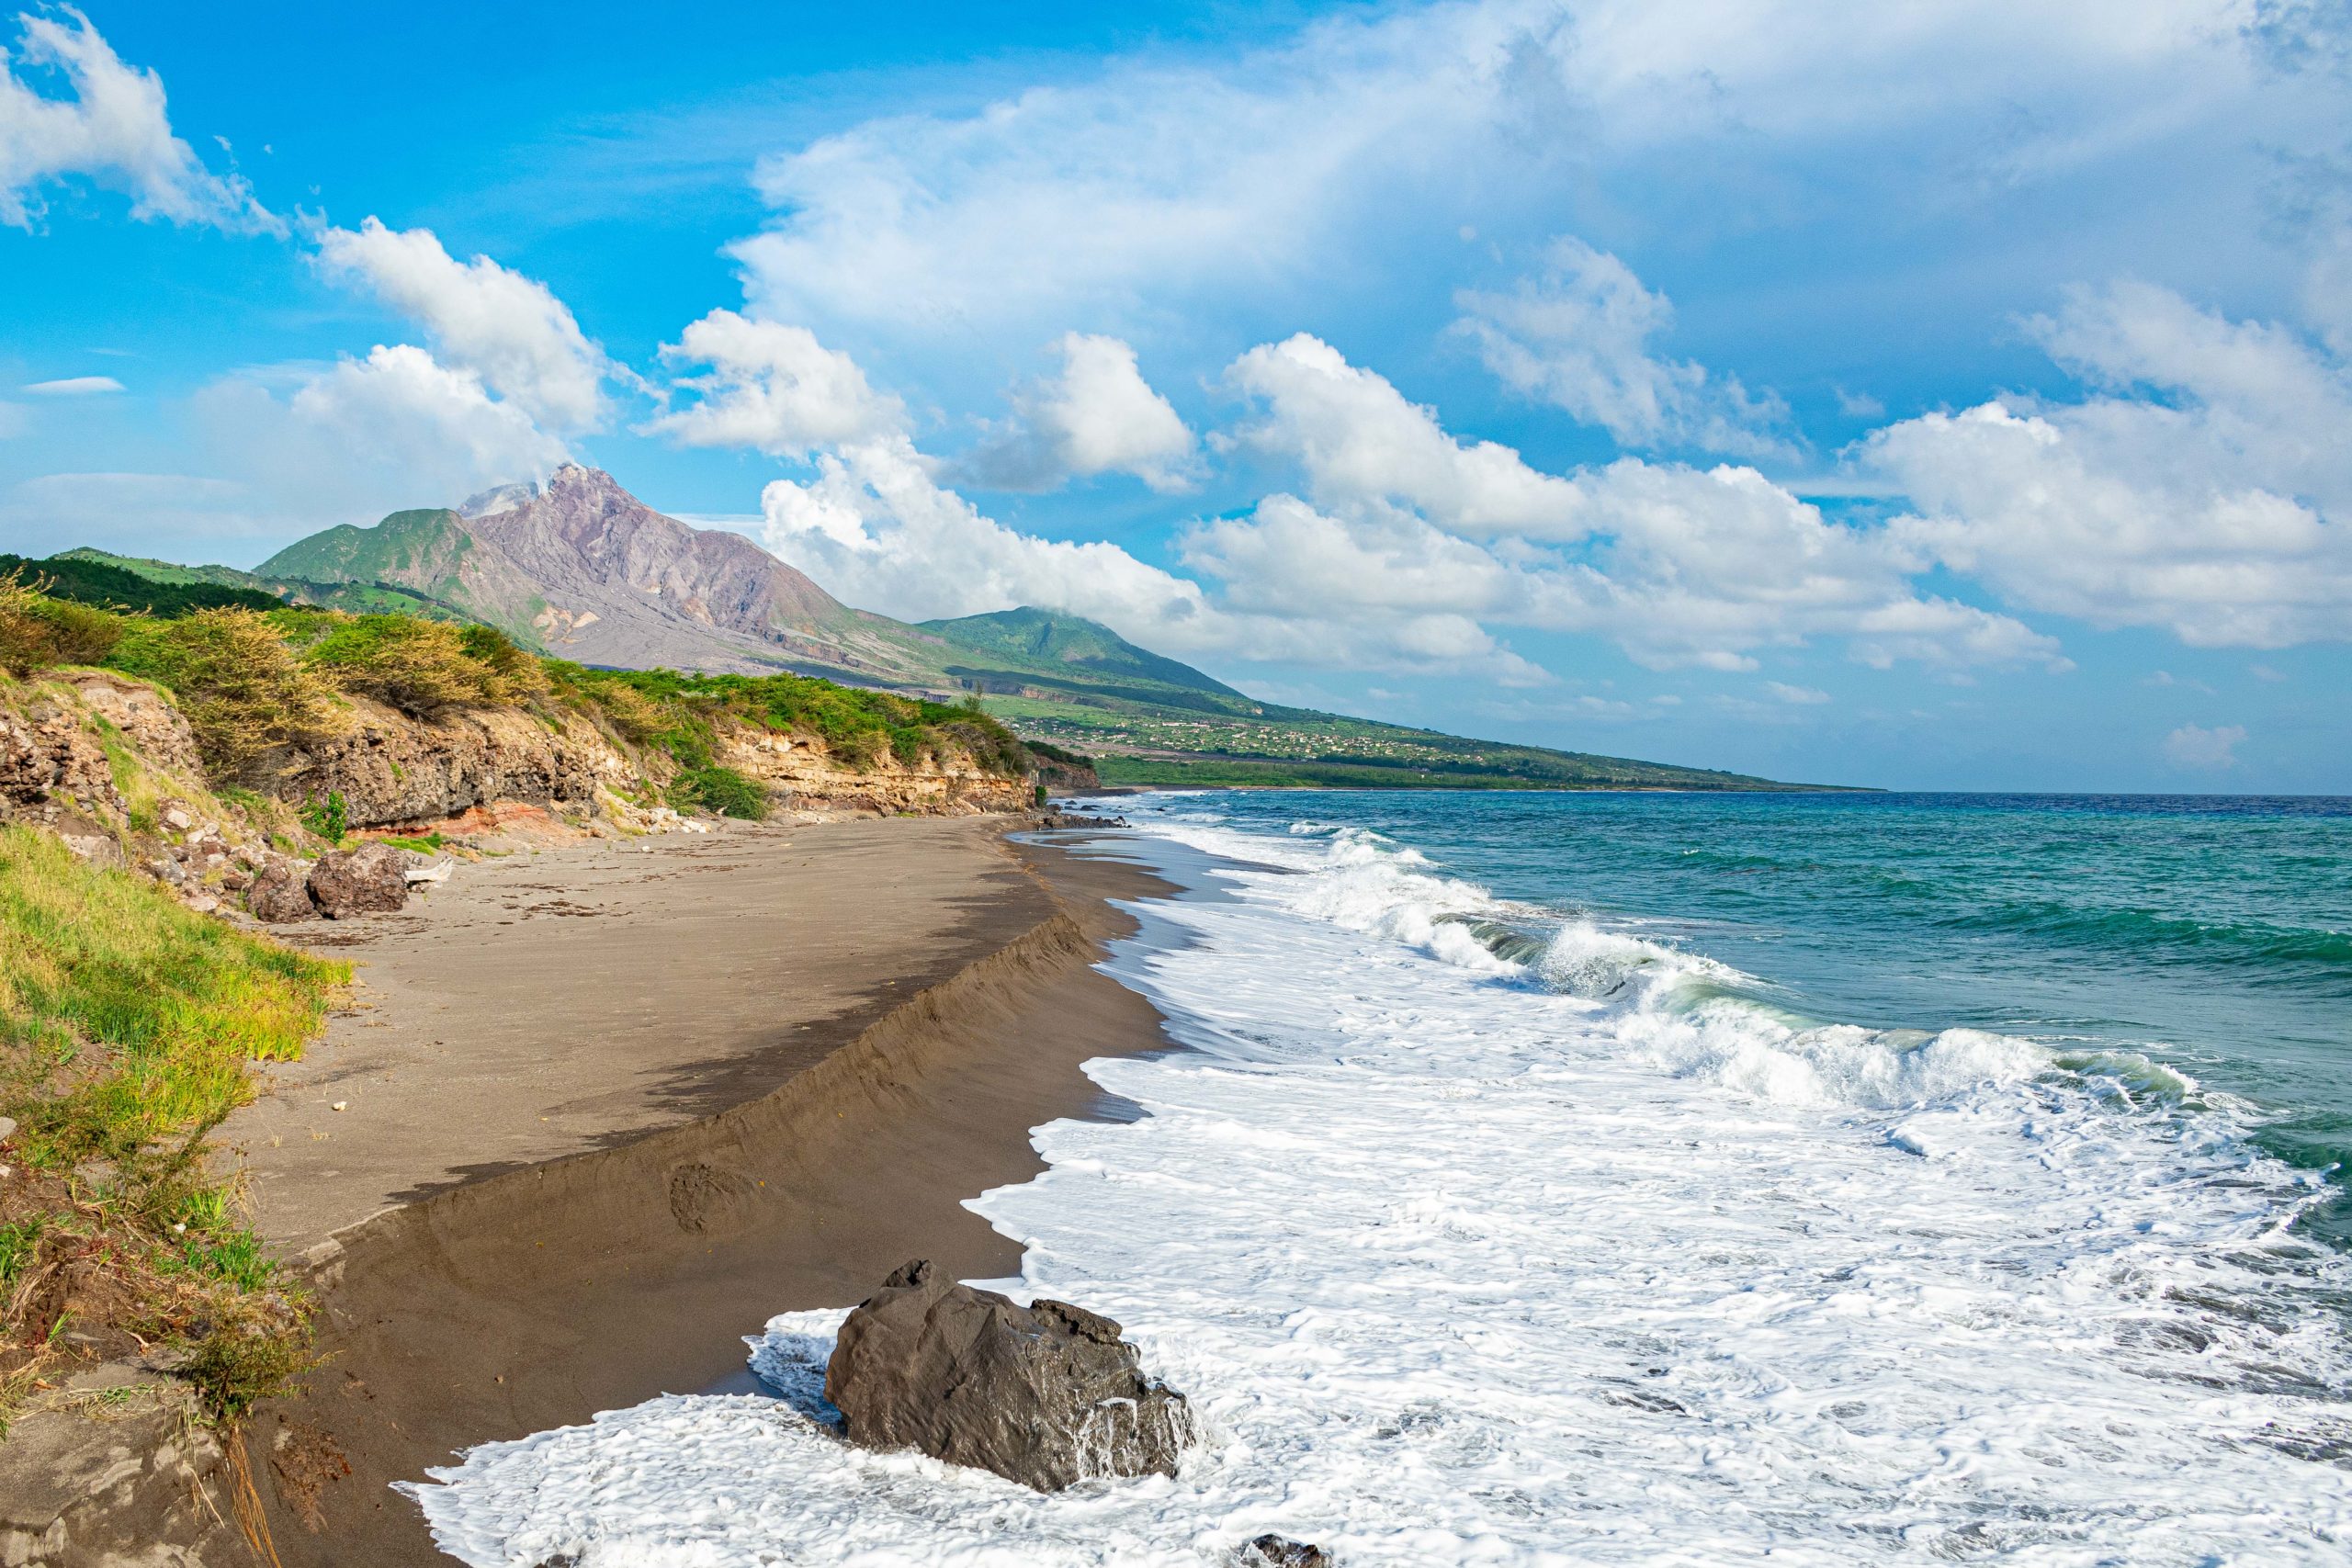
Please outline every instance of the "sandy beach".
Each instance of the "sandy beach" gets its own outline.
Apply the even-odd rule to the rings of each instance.
[[[1136,871],[1004,839],[1002,819],[945,818],[726,828],[716,835],[562,846],[462,867],[449,885],[402,916],[317,929],[311,940],[360,965],[354,1007],[223,1131],[243,1153],[259,1229],[310,1264],[321,1292],[323,1364],[305,1398],[262,1413],[253,1446],[278,1553],[286,1564],[440,1562],[413,1506],[388,1489],[472,1443],[523,1435],[663,1393],[707,1389],[741,1371],[741,1338],[777,1311],[854,1303],[907,1257],[926,1256],[967,1278],[1012,1272],[1020,1249],[960,1206],[964,1199],[1036,1172],[1028,1129],[1096,1101],[1080,1062],[1162,1045],[1157,1015],[1091,965],[1127,921],[1105,902],[1155,886]]]

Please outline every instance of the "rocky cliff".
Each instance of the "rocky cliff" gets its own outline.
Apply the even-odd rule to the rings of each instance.
[[[432,718],[412,717],[362,697],[348,698],[341,725],[297,750],[266,795],[216,795],[207,783],[191,729],[166,693],[111,671],[72,670],[40,680],[0,683],[0,821],[24,821],[59,833],[84,857],[142,870],[206,908],[236,900],[281,857],[273,846],[307,838],[300,812],[333,801],[350,829],[472,830],[522,815],[585,832],[633,832],[678,818],[662,804],[680,765],[663,752],[633,747],[578,712],[535,713],[519,708],[449,709]],[[763,786],[773,809],[812,820],[842,814],[961,815],[1022,810],[1032,803],[1035,779],[989,773],[964,757],[926,753],[911,764],[886,753],[868,766],[848,765],[817,738],[739,726],[717,730],[716,759]]]

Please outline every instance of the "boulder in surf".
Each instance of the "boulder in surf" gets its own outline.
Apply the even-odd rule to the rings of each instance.
[[[876,1450],[914,1449],[947,1462],[979,1467],[1041,1491],[1058,1491],[1082,1480],[1174,1473],[1192,1427],[1185,1398],[1141,1371],[1138,1348],[1124,1340],[1117,1322],[1068,1303],[1042,1298],[1025,1309],[1003,1295],[956,1283],[922,1259],[906,1264],[844,1321],[828,1365],[824,1397],[842,1412],[849,1440]]]

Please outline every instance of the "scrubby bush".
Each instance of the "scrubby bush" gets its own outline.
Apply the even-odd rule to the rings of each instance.
[[[0,666],[20,677],[35,670],[52,666],[97,664],[107,659],[123,636],[125,618],[94,607],[47,597],[24,581],[18,570],[0,577]]]
[[[490,671],[499,700],[509,703],[535,702],[548,695],[549,682],[543,660],[517,646],[506,634],[492,626],[473,624],[461,629],[460,637],[466,655]]]
[[[372,697],[413,716],[432,717],[449,706],[497,704],[505,700],[505,683],[489,665],[470,655],[463,630],[450,624],[395,615],[362,615],[343,620],[302,653],[303,661],[334,681],[343,691]]]
[[[164,683],[174,692],[195,736],[209,773],[224,782],[259,782],[283,751],[334,732],[343,721],[325,685],[298,660],[269,615],[244,609],[204,610],[179,621],[130,623],[108,662],[128,671]]]

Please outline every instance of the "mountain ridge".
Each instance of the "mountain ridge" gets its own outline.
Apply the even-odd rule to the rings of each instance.
[[[155,568],[341,608],[483,621],[538,651],[583,664],[758,674],[794,672],[934,698],[970,694],[1029,736],[1096,753],[1106,782],[1571,788],[1786,789],[1802,787],[1713,770],[1487,741],[1262,702],[1193,667],[1130,642],[1108,626],[1065,611],[1032,605],[914,625],[849,606],[740,533],[697,528],[649,508],[603,471],[567,463],[542,481],[497,486],[449,506],[397,511],[372,526],[336,525],[285,547],[250,575],[214,568]]]

